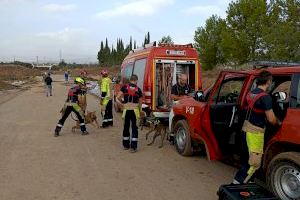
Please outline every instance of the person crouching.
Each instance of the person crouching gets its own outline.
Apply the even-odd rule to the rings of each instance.
[[[80,127],[82,134],[82,135],[86,135],[89,133],[86,130],[86,128],[84,118],[84,113],[79,105],[79,101],[78,96],[81,95],[82,91],[82,88],[84,88],[85,82],[82,78],[78,77],[76,78],[75,79],[75,85],[71,87],[68,93],[68,96],[65,105],[63,109],[63,115],[61,119],[59,121],[55,129],[55,133],[54,135],[55,137],[59,136],[59,134],[63,126],[66,119],[67,119],[71,112],[74,112],[76,115],[80,123]]]

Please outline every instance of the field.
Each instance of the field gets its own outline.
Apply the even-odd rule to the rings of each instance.
[[[30,83],[34,82],[34,77],[37,76],[41,75],[42,72],[38,70],[32,69],[17,65],[12,65],[14,66],[8,65],[0,65],[0,90],[14,89],[15,88],[20,87],[18,86],[18,82],[21,83]]]
[[[0,90],[6,90],[20,87],[14,84],[18,81],[23,81],[26,83],[30,83],[34,81],[36,76],[40,76],[48,70],[42,69],[32,69],[19,65],[0,65]],[[65,71],[69,70],[72,77],[78,76],[83,69],[87,71],[88,75],[96,79],[100,78],[100,72],[102,68],[95,67],[89,66],[78,68],[71,68],[65,67],[58,70],[54,70],[52,73],[62,75]],[[203,83],[203,88],[210,87],[215,81],[220,71],[219,69],[208,71],[202,71]],[[107,68],[111,76],[118,76],[120,73],[120,68],[118,65],[113,67]]]

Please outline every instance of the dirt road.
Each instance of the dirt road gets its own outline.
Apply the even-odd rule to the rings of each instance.
[[[16,96],[12,99],[0,104],[0,200],[49,200],[94,200],[98,199],[105,200],[126,199],[151,200],[183,199],[187,200],[198,199],[208,200],[217,198],[216,192],[220,184],[230,182],[234,173],[235,169],[219,162],[209,162],[205,158],[197,156],[188,158],[178,155],[173,147],[165,142],[165,146],[161,149],[158,148],[158,142],[153,146],[146,146],[145,133],[140,133],[139,151],[135,155],[121,149],[121,141],[122,121],[119,115],[115,114],[115,127],[107,129],[98,129],[88,126],[90,134],[86,136],[71,132],[71,128],[74,122],[68,119],[62,131],[62,135],[57,138],[53,137],[53,131],[59,118],[59,111],[65,98],[67,87],[62,84],[62,76],[55,76],[54,96],[47,98],[41,84]],[[98,110],[97,101],[94,97],[88,95],[88,111]]]

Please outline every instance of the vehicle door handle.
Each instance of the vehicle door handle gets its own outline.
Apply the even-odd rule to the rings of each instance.
[[[232,111],[231,121],[230,122],[229,127],[231,127],[233,123],[236,110],[237,110],[236,106],[233,106]]]

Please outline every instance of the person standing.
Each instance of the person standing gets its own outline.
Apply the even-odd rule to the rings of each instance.
[[[76,115],[80,123],[80,127],[82,134],[82,135],[86,135],[89,133],[86,130],[85,122],[84,117],[84,113],[80,106],[79,105],[80,101],[78,97],[78,96],[82,94],[82,88],[84,88],[84,85],[85,83],[83,79],[79,77],[75,78],[75,85],[71,87],[68,93],[67,99],[65,105],[63,109],[63,115],[56,126],[54,135],[55,137],[59,136],[59,134],[63,126],[65,121],[71,113],[72,112],[74,112]]]
[[[64,73],[65,81],[66,85],[67,84],[69,79],[69,73],[70,72],[66,71]]]
[[[113,126],[113,121],[112,102],[112,97],[111,99],[112,93],[112,82],[110,78],[108,76],[108,72],[106,69],[102,69],[104,70],[101,70],[101,74],[102,78],[101,81],[99,81],[100,90],[101,94],[101,100],[100,104],[101,108],[101,114],[103,110],[104,111],[104,115],[101,128],[102,127],[103,128],[110,126]]]
[[[116,101],[122,105],[123,105],[123,113],[122,118],[124,119],[123,140],[123,146],[125,150],[130,149],[133,153],[137,151],[138,137],[138,133],[137,122],[140,116],[142,91],[141,90],[137,85],[138,77],[138,76],[133,74],[130,79],[130,83],[123,86],[117,96]],[[132,133],[130,138],[130,131],[129,133],[130,126],[130,122],[131,123]]]
[[[87,89],[88,91],[87,85],[87,81],[88,75],[86,70],[82,70],[80,71],[80,75],[79,77],[84,81],[83,85],[81,89],[81,94],[78,96],[79,100],[79,105],[83,111],[83,113],[85,113],[87,108]]]
[[[243,136],[244,136],[243,141],[245,147],[242,153],[241,158],[242,162],[242,166],[235,176],[232,184],[243,184],[248,182],[253,179],[255,172],[260,168],[264,147],[264,136],[267,122],[274,126],[278,125],[279,127],[281,124],[280,120],[278,120],[273,111],[272,106],[272,98],[267,92],[272,83],[272,74],[268,71],[264,70],[259,73],[257,80],[257,88],[249,92],[247,96],[247,102],[248,106],[246,118],[242,129],[244,133]]]
[[[52,83],[53,81],[50,75],[50,72],[45,79],[44,82],[45,80],[46,88],[46,96],[49,97],[47,96],[52,96]]]

